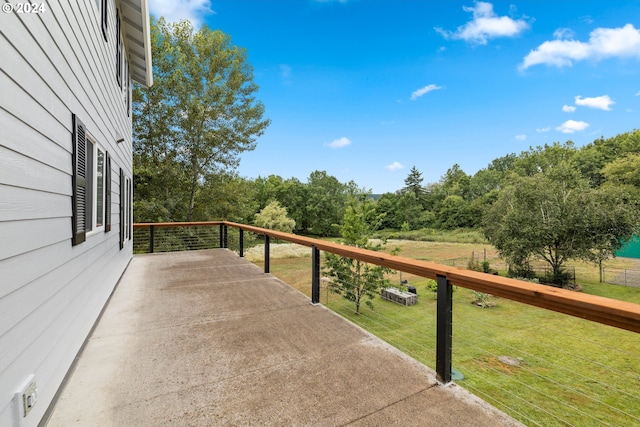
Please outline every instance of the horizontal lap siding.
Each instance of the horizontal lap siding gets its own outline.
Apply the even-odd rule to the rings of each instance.
[[[47,2],[45,13],[34,15],[0,14],[0,404],[0,425],[12,425],[11,402],[14,391],[29,374],[35,373],[40,399],[22,425],[35,426],[40,421],[82,344],[131,257],[131,241],[119,251],[119,169],[123,167],[128,177],[132,177],[131,152],[131,120],[127,113],[122,90],[118,87],[115,76],[115,5],[109,1],[108,43],[103,40],[96,1]],[[85,243],[71,246],[72,184],[72,114],[76,114],[85,124],[89,135],[109,152],[111,159],[111,232],[99,231],[88,234]],[[117,134],[124,136],[125,142],[116,145]]]

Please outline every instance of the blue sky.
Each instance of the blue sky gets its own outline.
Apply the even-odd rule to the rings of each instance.
[[[613,0],[478,2],[470,0],[150,0],[151,14],[173,21],[189,18],[197,28],[203,24],[230,34],[235,45],[246,48],[260,90],[258,94],[272,123],[252,152],[242,154],[239,175],[251,178],[273,174],[286,178],[295,177],[304,182],[313,170],[323,170],[344,182],[352,180],[377,194],[400,189],[412,165],[422,172],[425,184],[437,181],[456,162],[470,176],[496,158],[547,143],[573,141],[580,147],[602,136],[608,138],[640,127],[640,0]]]

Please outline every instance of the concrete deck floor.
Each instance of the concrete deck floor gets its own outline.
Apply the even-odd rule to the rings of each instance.
[[[521,425],[456,385],[443,386],[436,381],[433,371],[320,305],[313,306],[306,296],[228,250],[217,249],[205,251],[136,255],[126,271],[86,346],[49,419],[48,426],[437,426],[517,426]]]

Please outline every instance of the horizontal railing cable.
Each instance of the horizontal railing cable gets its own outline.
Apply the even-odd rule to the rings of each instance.
[[[570,336],[579,340],[583,343],[588,343],[601,348],[603,352],[608,352],[609,355],[612,352],[632,357],[640,361],[640,354],[635,353],[606,344],[601,343],[581,336],[580,337],[569,334],[564,330],[556,329],[551,322],[546,328],[547,331],[555,332],[563,336]],[[548,347],[555,351],[602,367],[611,371],[627,375],[630,373],[587,358],[578,354],[568,352],[562,348],[554,347]],[[476,319],[473,324],[466,322],[462,319],[457,319],[456,323],[459,328],[464,329],[468,332],[474,330],[500,327],[493,324]],[[636,375],[631,375],[630,379],[640,380],[640,372]],[[500,345],[509,347],[507,344],[500,344]],[[541,346],[546,345],[542,343],[537,344]],[[477,328],[481,326],[484,328]]]

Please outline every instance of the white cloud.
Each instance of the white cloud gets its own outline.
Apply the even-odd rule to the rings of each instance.
[[[575,112],[576,108],[575,106],[564,105],[562,108],[562,111],[567,112]]]
[[[609,111],[611,110],[610,106],[616,103],[607,95],[603,95],[605,96],[587,98],[583,98],[580,96],[575,96],[575,101],[576,105],[590,107],[588,108],[599,109]]]
[[[281,77],[285,79],[289,78],[291,76],[291,72],[292,70],[290,66],[286,64],[281,64],[279,65],[280,73]]]
[[[190,21],[196,29],[202,24],[203,19],[203,15],[212,14],[216,14],[211,8],[211,0],[149,0],[150,13],[158,18],[163,17],[169,22],[177,22],[185,19]]]
[[[430,84],[422,88],[415,90],[412,94],[410,100],[415,100],[424,95],[432,91],[441,89],[443,88],[434,84]]]
[[[589,60],[599,60],[612,57],[635,57],[640,58],[640,31],[631,24],[627,24],[623,27],[617,28],[598,28],[591,32],[589,42],[582,42],[573,39],[573,35],[564,30],[557,30],[555,34],[557,40],[547,41],[543,43],[525,57],[519,67],[521,71],[535,65],[544,64],[559,67],[572,66],[574,61]]]
[[[575,35],[575,34],[572,29],[566,28],[560,28],[555,31],[553,35],[555,39],[572,39]]]
[[[568,120],[561,125],[555,128],[563,133],[574,133],[578,131],[581,131],[587,128],[589,124],[583,121]]]
[[[396,161],[395,160],[392,164],[385,166],[385,170],[386,169],[390,171],[400,170],[404,168],[404,166],[398,162]]]
[[[540,133],[544,133],[549,132],[551,128],[549,127],[545,127],[543,128],[538,128],[537,127],[536,132]]]
[[[527,139],[527,135],[525,134],[520,134],[515,136],[515,139],[521,141],[525,141]]]
[[[447,39],[461,39],[473,43],[484,45],[492,38],[503,37],[513,37],[518,35],[529,28],[529,24],[523,20],[515,20],[507,16],[497,16],[494,11],[492,3],[477,1],[474,7],[463,6],[463,10],[473,14],[473,19],[462,26],[458,27],[455,32],[444,30],[441,28],[435,28],[435,30]]]
[[[344,137],[337,139],[328,144],[329,147],[334,148],[342,148],[347,146],[351,144],[351,142],[348,138]]]
[[[636,96],[640,96],[640,91],[639,91],[634,95]]]

